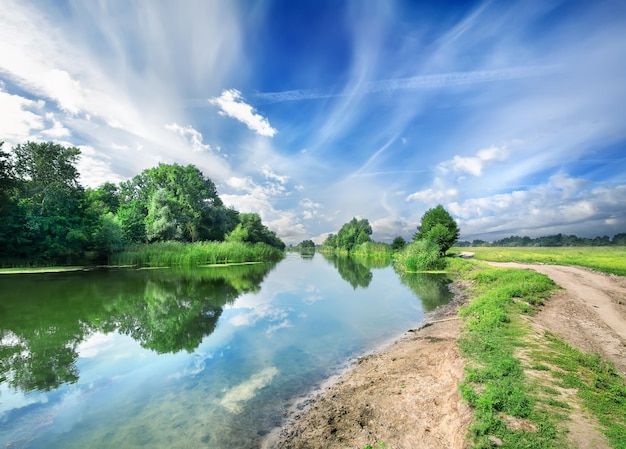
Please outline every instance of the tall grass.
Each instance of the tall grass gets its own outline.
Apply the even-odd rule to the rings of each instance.
[[[435,271],[444,269],[446,265],[445,259],[440,257],[440,250],[439,246],[429,240],[423,240],[416,241],[406,245],[395,257],[394,266],[398,271],[403,272]]]
[[[370,258],[383,259],[387,260],[392,257],[393,253],[391,246],[385,243],[377,242],[373,242],[369,241],[371,242],[366,242],[356,245],[350,252],[351,255],[362,257]]]
[[[261,262],[278,261],[284,256],[284,252],[263,243],[252,244],[239,242],[200,242],[192,243],[170,242],[136,245],[128,248],[124,251],[113,255],[109,261],[110,265],[136,266],[143,267],[172,267],[176,266],[191,267],[206,265],[254,262]]]
[[[505,247],[478,247],[474,248],[462,248],[463,251],[475,252],[475,258],[479,260],[508,262],[541,263],[563,265],[572,265],[585,267],[607,273],[626,276],[626,247]]]

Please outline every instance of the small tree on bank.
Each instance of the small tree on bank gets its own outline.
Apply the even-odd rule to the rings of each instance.
[[[422,215],[421,224],[418,228],[418,232],[414,234],[414,241],[424,240],[428,240],[438,245],[440,249],[440,255],[443,256],[450,247],[452,247],[459,237],[459,229],[456,222],[448,212],[444,208],[441,204],[428,210]]]

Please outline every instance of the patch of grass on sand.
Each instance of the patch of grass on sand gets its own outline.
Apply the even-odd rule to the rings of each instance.
[[[474,408],[475,417],[469,433],[475,448],[485,448],[500,444],[508,448],[540,448],[569,447],[566,438],[569,415],[572,411],[572,401],[579,403],[599,422],[611,445],[616,448],[626,448],[626,383],[613,366],[599,356],[580,352],[549,333],[542,336],[533,331],[524,315],[533,314],[557,287],[549,278],[530,270],[493,268],[458,259],[450,264],[451,271],[459,273],[460,278],[470,283],[469,295],[474,299],[460,310],[465,329],[457,343],[467,361],[466,376],[460,387],[463,398]]]

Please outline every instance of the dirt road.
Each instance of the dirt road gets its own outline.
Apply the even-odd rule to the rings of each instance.
[[[463,361],[454,342],[459,335],[460,320],[456,319],[456,306],[465,299],[459,292],[455,304],[430,317],[434,324],[407,335],[384,351],[361,359],[356,367],[318,394],[307,408],[293,411],[289,425],[272,435],[266,442],[266,448],[295,449],[361,449],[366,445],[381,441],[395,449],[467,448],[466,435],[472,416],[468,407],[462,403],[457,386],[463,375]],[[497,266],[533,269],[549,276],[563,289],[558,291],[532,320],[532,326],[540,334],[547,329],[579,349],[600,353],[613,362],[621,373],[626,374],[626,278],[606,275],[582,268],[559,266],[492,263]],[[597,433],[596,426],[581,416],[572,417],[571,441],[581,449],[606,447],[601,434]]]
[[[607,275],[578,267],[529,264],[488,262],[494,266],[532,269],[548,276],[563,289],[554,294],[534,320],[535,329],[545,329],[549,330],[572,345],[589,352],[597,352],[614,362],[621,374],[626,376],[626,277]]]

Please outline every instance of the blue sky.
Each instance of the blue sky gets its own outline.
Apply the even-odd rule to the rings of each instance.
[[[459,223],[462,239],[495,239],[515,234],[535,237],[559,232],[581,236],[612,235],[626,230],[626,2],[620,1],[367,1],[22,1],[4,0],[0,23],[0,137],[6,149],[29,140],[50,140],[81,147],[80,178],[85,187],[125,180],[158,163],[194,164],[215,182],[224,202],[244,212],[256,212],[288,244],[311,238],[319,242],[354,216],[371,221],[374,239],[388,241],[399,234],[410,239],[426,209],[442,203]]]

